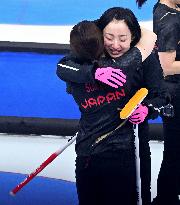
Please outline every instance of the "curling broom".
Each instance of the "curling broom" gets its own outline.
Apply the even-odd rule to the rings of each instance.
[[[48,157],[37,169],[27,176],[27,178],[19,184],[13,189],[12,190],[11,192],[10,190],[10,195],[15,196],[15,194],[19,191],[28,183],[39,173],[49,164],[58,156],[70,145],[74,142],[77,136],[77,132],[75,136],[74,136],[69,140],[68,141],[63,147],[59,149]]]
[[[37,169],[27,176],[27,178],[19,184],[13,189],[10,191],[10,195],[15,196],[15,194],[19,191],[28,183],[39,173],[49,164],[58,156],[70,145],[74,142],[77,136],[77,132],[76,135],[72,137],[64,147],[58,150],[52,154],[40,165]],[[145,96],[145,94],[147,91],[147,89],[143,88],[138,91],[137,92],[129,101],[120,113],[120,118],[125,119],[129,117],[131,113],[135,110],[139,103],[141,103],[143,99],[144,99],[147,94]],[[144,98],[142,96],[143,94]]]
[[[144,99],[147,95],[148,94],[148,90],[145,88],[141,88],[141,89],[137,91],[133,97],[132,97],[121,111],[120,114],[120,118],[123,119],[127,119],[133,112]],[[137,205],[142,205],[141,189],[141,185],[140,168],[140,163],[139,150],[139,146],[138,129],[138,124],[136,124],[136,126],[134,130],[135,134],[135,147],[136,165],[136,182],[138,197],[137,201]]]

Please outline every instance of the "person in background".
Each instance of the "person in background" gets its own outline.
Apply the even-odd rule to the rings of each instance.
[[[159,0],[155,5],[153,9],[153,29],[157,36],[156,50],[157,56],[161,64],[164,74],[165,83],[169,90],[172,95],[172,99],[168,108],[170,117],[163,117],[164,144],[163,159],[158,177],[157,184],[157,197],[154,199],[152,204],[161,205],[169,204],[174,205],[180,204],[178,195],[180,194],[180,131],[180,68],[180,7],[179,9],[180,0]],[[143,5],[144,1],[140,1],[139,7]]]
[[[79,201],[80,205],[96,204],[101,205],[118,204],[135,205],[137,200],[136,189],[136,180],[135,161],[133,124],[137,124],[142,122],[148,117],[153,118],[158,116],[158,108],[166,104],[166,91],[161,89],[159,84],[160,80],[163,76],[160,68],[155,58],[151,54],[156,38],[152,32],[144,31],[148,40],[151,35],[150,41],[142,43],[140,26],[134,14],[128,9],[118,7],[107,10],[95,23],[102,30],[105,51],[103,55],[94,55],[98,53],[99,44],[99,40],[94,40],[91,34],[96,34],[98,33],[89,31],[91,25],[84,27],[81,23],[76,25],[71,32],[70,39],[72,54],[63,58],[58,64],[57,69],[57,76],[68,84],[69,90],[79,107],[81,114],[76,145],[76,151],[77,155],[76,162],[76,182]],[[135,110],[126,123],[119,118],[119,112],[140,87],[145,87],[149,90],[149,94],[140,106]],[[111,78],[113,73],[117,74],[116,78]],[[95,52],[88,52],[92,49]],[[113,68],[117,70],[112,72]]]
[[[166,204],[176,205],[180,203],[178,195],[180,194],[180,133],[180,72],[180,10],[177,4],[180,4],[180,0],[161,0],[154,6],[153,17],[153,22],[154,32],[158,35],[157,42],[157,49],[159,60],[163,69],[164,74],[165,82],[169,89],[172,94],[172,98],[171,103],[174,110],[174,117],[172,112],[172,118],[167,117],[163,117],[164,139],[164,146],[163,159],[158,177],[157,184],[157,197],[154,201],[153,204],[163,205]]]

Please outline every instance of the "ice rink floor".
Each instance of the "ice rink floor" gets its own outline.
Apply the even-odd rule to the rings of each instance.
[[[53,153],[57,150],[64,146],[67,142],[68,138],[64,138],[59,136],[47,136],[25,135],[20,135],[0,134],[0,172],[11,173],[29,174],[33,171],[46,159]],[[55,179],[62,179],[71,182],[75,182],[75,174],[74,176],[75,164],[74,166],[75,157],[74,142],[59,156],[40,173],[37,175]],[[159,171],[160,165],[162,160],[163,148],[163,142],[154,141],[150,141],[151,152],[152,168],[152,180],[151,184],[152,200],[156,195],[156,182]],[[17,182],[14,186],[21,182],[17,181]],[[27,186],[31,186],[30,182]],[[8,182],[8,179],[5,180]]]

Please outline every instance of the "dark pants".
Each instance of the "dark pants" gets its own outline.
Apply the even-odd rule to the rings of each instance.
[[[178,94],[174,99],[173,104],[175,111],[175,116],[172,118],[164,118],[163,120],[164,132],[164,148],[163,159],[157,182],[157,196],[154,204],[163,205],[174,205],[178,204],[178,196],[180,189],[180,89],[178,89],[176,93]]]
[[[148,121],[145,121],[139,125],[139,134],[138,132],[139,140],[139,144],[140,162],[140,168],[141,184],[141,188],[142,204],[145,205],[149,205],[151,202],[151,190],[150,192],[151,184],[151,155],[149,143],[149,132]]]
[[[136,205],[136,176],[135,167],[134,150],[122,150],[124,151],[115,154],[111,153],[107,153],[95,156],[87,157],[77,157],[76,162],[76,181],[78,197],[79,201],[79,205]]]

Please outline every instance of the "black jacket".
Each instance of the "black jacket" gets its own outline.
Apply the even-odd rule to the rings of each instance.
[[[180,12],[163,4],[159,3],[157,3],[154,8],[153,15],[153,29],[154,31],[157,35],[157,51],[159,52],[176,51],[176,61],[180,61]],[[173,82],[176,82],[180,83],[180,74],[166,77],[166,80]]]
[[[140,88],[145,87],[149,90],[149,94],[144,102],[149,108],[152,117],[158,117],[158,109],[166,104],[166,90],[161,87],[161,82],[163,78],[162,74],[162,70],[157,60],[152,53],[142,64],[140,51],[136,48],[134,48],[129,52],[132,52],[131,58],[129,55],[124,55],[120,58],[115,60],[108,58],[101,59],[100,62],[101,66],[111,66],[121,68],[127,77],[127,81],[124,87],[121,87],[117,89],[111,87],[100,83],[94,79],[94,73],[98,63],[85,63],[72,56],[63,58],[58,64],[57,70],[57,74],[59,78],[67,82],[70,91],[79,107],[81,114],[81,118],[79,124],[78,136],[76,146],[76,151],[78,155],[87,155],[110,150],[127,149],[133,146],[133,127],[131,123],[127,121],[125,125],[116,131],[97,145],[95,145],[95,140],[104,134],[115,129],[123,121],[119,117],[119,109],[122,109],[128,101],[135,93]]]

